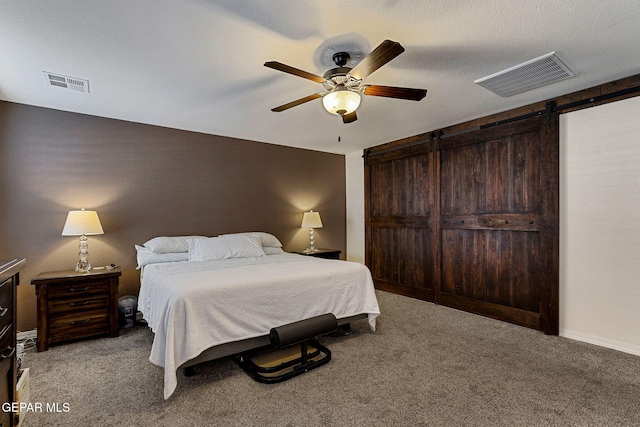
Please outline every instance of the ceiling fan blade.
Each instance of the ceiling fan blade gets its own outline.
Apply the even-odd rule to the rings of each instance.
[[[279,62],[274,61],[264,62],[264,66],[270,68],[287,73],[300,77],[311,80],[320,83],[326,82],[324,78],[314,74],[283,64]]]
[[[271,111],[276,112],[281,112],[290,108],[294,107],[321,97],[324,96],[324,93],[317,93],[299,99],[280,106],[275,108],[271,109]]]
[[[357,116],[355,111],[351,112],[353,113],[346,114],[342,116],[343,122],[345,124],[351,123],[357,120]]]
[[[349,74],[353,77],[360,80],[365,78],[406,50],[400,45],[400,43],[389,40],[385,40],[379,45],[367,56],[359,63],[358,63]]]
[[[419,101],[426,96],[427,90],[423,89],[419,89],[399,87],[372,85],[363,85],[363,93],[367,95],[403,99],[408,100]]]

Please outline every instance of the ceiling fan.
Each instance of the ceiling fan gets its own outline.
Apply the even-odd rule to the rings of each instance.
[[[357,121],[356,110],[361,102],[361,95],[367,95],[419,101],[426,96],[427,90],[410,88],[362,84],[362,80],[406,50],[397,42],[385,40],[353,68],[345,66],[350,57],[349,52],[338,52],[332,55],[332,61],[338,66],[327,71],[322,77],[275,61],[265,62],[264,66],[300,77],[308,79],[323,85],[326,92],[318,92],[272,109],[275,112],[280,112],[318,98],[322,98],[324,108],[330,113],[342,117],[344,124]]]

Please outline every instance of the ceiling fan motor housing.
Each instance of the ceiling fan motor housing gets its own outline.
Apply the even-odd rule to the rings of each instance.
[[[324,80],[323,85],[327,91],[341,90],[347,90],[361,92],[360,88],[361,80],[357,79],[350,75],[352,69],[348,67],[339,67],[328,70],[323,76]]]
[[[338,68],[333,68],[327,71],[323,76],[327,81],[332,80],[337,84],[340,84],[347,80],[347,74],[353,69],[346,67],[336,67]]]

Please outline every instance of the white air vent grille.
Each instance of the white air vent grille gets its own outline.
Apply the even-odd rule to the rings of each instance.
[[[89,82],[88,80],[56,74],[43,71],[44,76],[46,81],[48,85],[74,90],[85,93],[89,93]]]
[[[555,55],[555,51],[550,53],[510,68],[491,75],[474,81],[476,83],[501,96],[506,97],[532,89],[553,83],[576,75]]]

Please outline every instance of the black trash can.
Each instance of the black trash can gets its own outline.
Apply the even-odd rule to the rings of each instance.
[[[135,325],[137,309],[137,297],[129,295],[118,298],[120,299],[118,300],[119,322],[119,328],[130,328]]]

